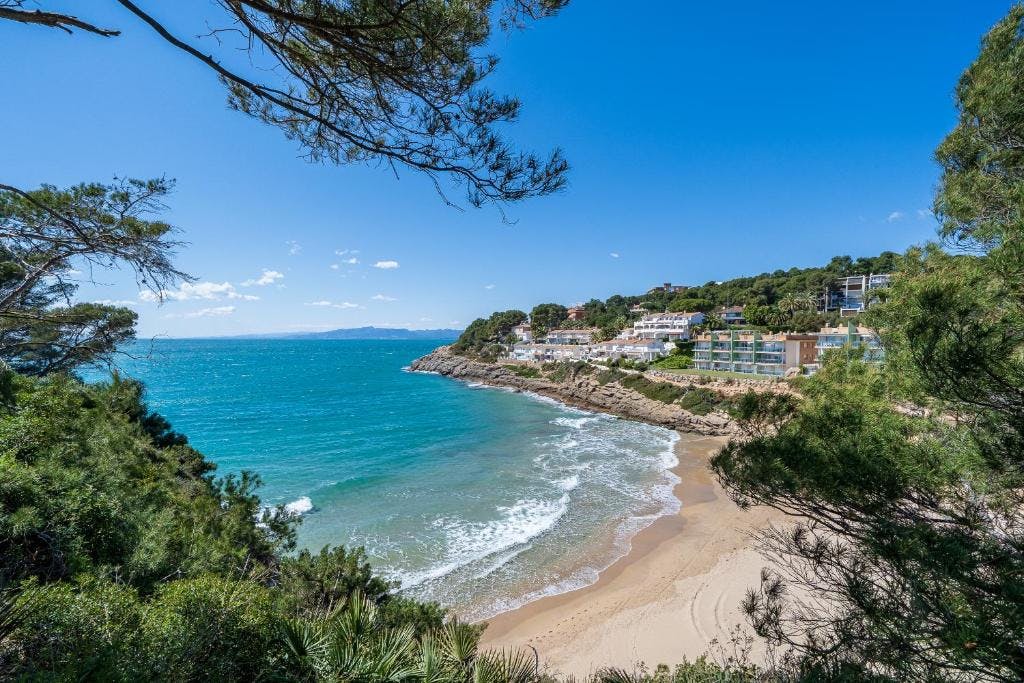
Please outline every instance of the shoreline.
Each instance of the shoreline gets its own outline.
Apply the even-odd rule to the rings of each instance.
[[[707,468],[707,460],[728,440],[724,437],[682,433],[674,448],[679,463],[670,470],[680,479],[672,491],[680,501],[679,512],[661,516],[631,537],[629,551],[599,573],[597,581],[585,587],[539,599],[489,619],[481,643],[486,648],[534,647],[550,671],[585,676],[606,665],[629,669],[641,661],[652,667],[660,663],[672,665],[710,652],[717,642],[727,646],[731,631],[737,627],[751,633],[739,606],[746,590],[757,583],[764,561],[753,547],[751,533],[781,519],[781,513],[765,509],[741,510],[729,499]],[[753,662],[764,657],[764,644],[756,643],[750,654]]]

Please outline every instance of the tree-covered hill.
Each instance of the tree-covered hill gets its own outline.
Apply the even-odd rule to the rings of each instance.
[[[900,259],[900,254],[886,251],[874,257],[835,256],[827,265],[808,268],[792,268],[689,287],[682,291],[665,292],[657,288],[638,295],[613,295],[605,300],[592,299],[583,304],[584,318],[570,322],[566,306],[555,303],[542,303],[533,307],[529,315],[536,336],[556,327],[597,327],[605,338],[614,337],[624,327],[641,315],[632,311],[637,305],[648,311],[690,311],[711,312],[722,306],[749,306],[753,324],[770,328],[789,329],[796,331],[813,330],[832,320],[813,311],[805,302],[818,299],[837,278],[858,274],[889,273],[896,269]],[[480,318],[470,324],[453,347],[458,353],[479,353],[494,350],[494,345],[505,341],[513,326],[526,317],[519,311],[494,312],[488,319]]]

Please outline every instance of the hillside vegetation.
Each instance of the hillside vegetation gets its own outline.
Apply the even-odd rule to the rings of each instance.
[[[681,292],[666,292],[656,289],[637,295],[613,295],[604,300],[592,299],[583,304],[584,316],[582,320],[568,321],[568,308],[560,304],[544,303],[534,306],[529,316],[536,337],[553,328],[598,328],[604,338],[612,338],[641,315],[630,311],[636,304],[651,312],[667,311],[678,312],[688,311],[711,312],[722,306],[743,306],[751,326],[774,330],[810,331],[838,321],[838,314],[820,315],[814,309],[817,299],[837,278],[858,274],[894,272],[902,256],[893,252],[884,252],[877,256],[854,259],[848,256],[835,256],[827,265],[809,268],[793,268],[693,286]],[[512,327],[528,317],[521,311],[503,311],[472,321],[453,347],[457,353],[496,356],[501,352],[494,345],[509,341]],[[708,326],[719,327],[723,324],[713,317]]]

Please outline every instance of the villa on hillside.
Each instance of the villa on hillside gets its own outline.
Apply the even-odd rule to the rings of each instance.
[[[546,343],[560,345],[583,344],[589,344],[600,331],[596,328],[587,328],[583,329],[561,329],[549,330],[546,336]]]
[[[744,317],[744,311],[742,306],[721,307],[717,312],[725,324],[730,325],[743,325],[747,323]]]
[[[586,316],[586,312],[584,306],[572,306],[567,309],[568,320],[573,321],[579,321],[584,320]]]
[[[681,293],[690,288],[685,285],[673,285],[669,282],[666,282],[661,285],[653,287],[649,292]]]
[[[695,340],[693,360],[695,369],[733,372],[753,375],[782,376],[791,370],[815,364],[817,359],[817,335],[784,333],[778,334],[764,334],[754,331],[742,331],[732,330],[708,332],[699,336]]]
[[[686,340],[690,338],[692,328],[703,323],[705,318],[705,314],[698,312],[681,312],[679,313],[661,313],[645,315],[633,324],[633,336],[638,338],[665,341],[673,341]]]
[[[863,311],[878,299],[871,291],[890,286],[891,274],[869,274],[840,278],[827,288],[823,295],[820,306],[820,312],[840,311],[840,315],[855,315]]]
[[[517,340],[517,341],[526,342],[528,343],[533,341],[532,327],[529,323],[526,323],[515,326],[513,329],[513,333]]]

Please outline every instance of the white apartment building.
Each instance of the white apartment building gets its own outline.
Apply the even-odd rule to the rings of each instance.
[[[665,341],[689,340],[692,328],[703,323],[705,318],[704,314],[699,312],[681,312],[679,313],[661,313],[645,315],[633,324],[633,336],[642,339]]]
[[[529,343],[533,341],[533,337],[531,325],[525,322],[524,324],[518,325],[513,328],[513,333],[517,340],[517,341]]]
[[[666,355],[675,347],[674,343],[652,339],[630,338],[618,338],[592,345],[590,358],[597,360],[611,360],[623,358],[633,360],[639,360],[649,362]]]
[[[572,361],[587,360],[590,356],[590,347],[576,344],[565,345],[553,344],[515,344],[508,356],[513,360],[539,362]]]
[[[596,328],[588,328],[584,329],[563,329],[549,330],[546,336],[546,343],[558,345],[585,344],[589,344],[600,331]]]

